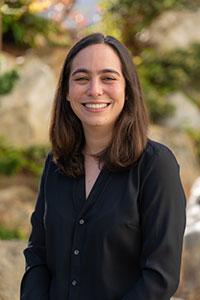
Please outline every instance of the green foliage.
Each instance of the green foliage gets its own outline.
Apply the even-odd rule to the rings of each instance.
[[[38,14],[33,13],[29,8],[31,2],[30,0],[12,1],[8,0],[4,2],[8,9],[3,12],[3,40],[10,42],[22,47],[37,47],[43,45],[43,44],[54,45],[60,44],[58,37],[59,34],[62,34],[62,31],[58,23],[57,23],[52,20],[43,17]],[[69,37],[65,31],[65,39],[62,39],[62,44],[67,45],[70,41]]]
[[[10,229],[6,228],[2,225],[0,225],[0,239],[3,240],[19,239],[22,240],[20,239],[25,239],[26,237],[20,230],[16,229]]]
[[[150,1],[144,0],[139,1],[127,0],[122,1],[120,0],[116,0],[108,1],[104,0],[102,3],[102,8],[104,9],[105,13],[102,20],[102,24],[103,28],[108,35],[113,33],[109,32],[110,28],[118,28],[118,35],[117,37],[121,36],[121,41],[125,43],[130,50],[131,50],[133,54],[137,54],[141,52],[145,45],[145,43],[141,42],[139,38],[139,33],[151,24],[153,20],[166,10],[175,9],[179,10],[185,8],[196,9],[198,4],[198,0],[160,0],[162,1],[154,0]]]
[[[28,47],[35,47],[42,42],[45,41],[50,43],[52,35],[56,35],[58,32],[58,28],[55,23],[41,17],[29,13],[19,18],[15,18],[14,16],[6,15],[3,18],[3,24],[4,40],[8,40],[19,46]]]
[[[154,86],[149,82],[148,74],[144,74],[146,77],[140,77],[145,99],[148,109],[150,117],[150,120],[155,123],[159,123],[162,119],[167,117],[172,116],[175,110],[174,106],[166,102],[165,94],[161,92]]]
[[[191,84],[195,80],[200,80],[200,44],[194,44],[189,49],[185,50],[178,49],[158,56],[158,52],[154,50],[143,51],[142,56],[148,66],[148,77],[152,84],[158,88],[161,88],[169,92],[176,89],[182,88],[187,85]]]
[[[18,72],[15,70],[11,70],[11,71],[3,73],[4,74],[0,75],[0,95],[4,95],[12,91],[13,88],[16,82],[19,77]]]
[[[195,145],[197,157],[198,157],[199,162],[200,164],[200,130],[195,130],[190,128],[190,129],[187,130],[187,131],[189,135],[192,139]]]
[[[151,49],[147,49],[142,52],[140,56],[135,56],[134,61],[137,66],[145,96],[150,113],[151,120],[154,122],[159,122],[163,117],[170,116],[174,110],[172,106],[166,102],[166,95],[178,89],[185,90],[187,91],[187,87],[200,81],[200,65],[196,63],[200,60],[200,44],[196,44],[185,50],[176,50],[158,56],[157,50]],[[198,100],[193,99],[196,104]]]
[[[36,176],[40,175],[42,170],[45,157],[48,151],[47,147],[41,146],[32,146],[25,149],[17,149],[6,144],[4,140],[0,140],[0,173],[7,175],[14,175],[18,173],[22,173],[29,174]]]
[[[178,10],[187,8],[192,9],[196,9],[199,0],[168,0],[156,1],[158,0],[149,1],[143,0],[139,1],[127,0],[124,1],[116,0],[110,1],[103,1],[102,6],[104,13],[101,23],[91,28],[92,31],[101,31],[107,34],[111,34],[117,38],[129,48],[134,56],[134,61],[138,71],[148,108],[150,113],[150,117],[153,122],[158,122],[163,118],[172,115],[174,111],[174,107],[167,102],[166,96],[173,91],[180,89],[187,94],[191,94],[191,86],[195,89],[199,90],[200,69],[200,44],[192,45],[189,49],[183,50],[179,49],[166,53],[160,53],[149,43],[143,41],[139,38],[141,33],[153,22],[155,18],[165,11],[171,9]],[[194,93],[191,100],[195,102],[198,106],[200,105]]]

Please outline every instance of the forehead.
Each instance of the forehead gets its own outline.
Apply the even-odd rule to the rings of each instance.
[[[91,45],[79,51],[72,61],[71,70],[72,71],[76,69],[77,68],[85,68],[92,71],[104,69],[109,68],[113,68],[119,71],[121,71],[121,62],[116,52],[109,46],[105,44],[94,44],[96,45]]]

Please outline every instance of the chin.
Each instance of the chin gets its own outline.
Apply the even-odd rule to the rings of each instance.
[[[113,125],[110,123],[106,123],[105,121],[95,120],[97,121],[85,122],[84,121],[83,126],[85,125],[87,127],[101,128],[105,127],[105,129],[109,128]]]

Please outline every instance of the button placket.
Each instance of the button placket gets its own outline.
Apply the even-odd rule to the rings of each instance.
[[[75,286],[77,285],[77,281],[76,280],[72,280],[72,285]]]
[[[79,222],[80,225],[83,225],[85,223],[84,219],[80,219]]]
[[[85,224],[84,226],[82,225],[86,223],[84,218],[83,218],[79,215],[75,223],[74,233],[72,245],[71,256],[71,277],[70,275],[71,283],[71,287],[69,291],[69,298],[70,300],[74,300],[78,299],[78,295],[80,291],[80,272],[81,266],[80,262],[81,262],[80,258],[81,248],[83,245],[84,238],[85,232]]]
[[[75,255],[79,255],[80,251],[77,249],[75,249],[74,252]]]

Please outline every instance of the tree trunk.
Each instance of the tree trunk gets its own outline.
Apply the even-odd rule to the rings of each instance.
[[[3,32],[3,27],[2,29],[3,24],[2,17],[2,13],[1,9],[3,5],[3,0],[0,0],[0,53],[2,49]]]

